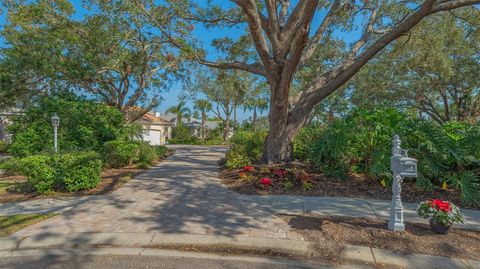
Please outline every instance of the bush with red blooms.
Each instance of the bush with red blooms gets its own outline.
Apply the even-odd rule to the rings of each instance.
[[[286,176],[288,173],[288,171],[284,169],[280,168],[281,169],[277,169],[273,170],[273,174],[277,176],[282,178]]]
[[[261,183],[264,188],[265,188],[272,185],[272,181],[271,179],[267,177],[264,177],[260,179],[260,185]]]
[[[252,166],[244,166],[243,169],[244,172],[250,172],[254,170],[254,167]]]
[[[314,186],[312,180],[313,182],[312,177],[309,173],[305,172],[302,172],[297,175],[297,178],[300,182],[304,191],[307,191],[313,189]]]
[[[463,217],[461,213],[459,208],[453,204],[447,201],[443,201],[438,199],[432,199],[434,200],[429,200],[422,202],[417,210],[417,214],[421,217],[428,219],[432,219],[441,224],[447,227],[452,225],[454,223],[463,223]]]

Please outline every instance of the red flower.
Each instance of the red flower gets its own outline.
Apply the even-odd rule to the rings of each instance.
[[[270,178],[266,177],[260,179],[260,183],[265,187],[267,186],[271,186],[272,184],[272,180]]]
[[[447,201],[442,201],[439,199],[432,199],[434,200],[430,201],[430,206],[435,209],[447,212],[451,212],[451,206],[449,202]]]
[[[298,177],[298,180],[301,182],[311,182],[312,180],[312,179],[311,175],[306,172],[302,172]]]
[[[283,177],[287,175],[288,173],[288,171],[284,169],[277,169],[273,171],[273,174],[277,175],[275,176]]]
[[[252,166],[244,166],[243,169],[243,171],[248,172],[255,170],[254,169],[254,167]]]

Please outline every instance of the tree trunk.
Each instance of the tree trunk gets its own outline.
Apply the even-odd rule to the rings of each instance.
[[[290,85],[289,83],[281,83],[289,80],[282,80],[274,78],[269,81],[271,88],[270,108],[269,119],[269,133],[264,143],[263,157],[262,158],[264,163],[283,163],[293,161],[293,140],[305,121],[308,113],[299,118],[289,117],[288,108],[288,97]],[[275,82],[279,80],[279,84]]]
[[[224,142],[226,142],[228,138],[230,131],[230,118],[231,117],[227,116],[224,122],[224,127],[223,138]]]
[[[207,116],[205,112],[203,110],[202,115],[202,121],[201,134],[200,134],[202,139],[205,139],[206,137],[205,131],[206,129],[206,118]]]
[[[252,129],[254,130],[256,129],[257,113],[257,108],[258,107],[254,106],[253,113],[252,125]]]
[[[237,128],[237,104],[235,103],[233,107],[233,127],[235,131]]]

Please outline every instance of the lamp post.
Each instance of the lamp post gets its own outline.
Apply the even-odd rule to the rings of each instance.
[[[60,123],[60,118],[56,115],[58,114],[54,114],[51,118],[52,125],[54,130],[54,150],[56,154],[58,151],[57,133],[57,130]]]

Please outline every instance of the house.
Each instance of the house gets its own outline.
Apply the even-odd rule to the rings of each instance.
[[[201,119],[189,118],[184,117],[186,118],[182,118],[182,120],[183,126],[189,128],[192,135],[192,136],[199,137],[201,136],[201,129],[202,125],[201,123]],[[164,114],[159,112],[155,112],[155,116],[159,117],[168,121],[172,123],[172,127],[177,125],[177,118],[176,114],[170,113],[166,113]],[[207,135],[209,131],[215,129],[219,126],[221,122],[217,121],[206,121],[205,125],[206,129],[206,131]]]
[[[142,140],[152,145],[165,145],[167,141],[170,137],[171,139],[173,123],[169,121],[155,115],[155,113],[149,113],[144,114],[140,119],[135,122],[139,123],[142,127],[143,131],[142,136]]]
[[[183,125],[191,130],[191,134],[196,137],[201,137],[201,133],[202,125],[201,120],[193,119],[189,122]],[[205,123],[205,127],[207,138],[210,131],[211,131],[217,128],[222,123],[218,121],[206,121]]]
[[[0,141],[6,142],[9,143],[11,142],[11,134],[9,134],[7,130],[7,126],[11,124],[11,117],[16,116],[22,115],[23,114],[23,110],[17,108],[13,108],[8,110],[2,111],[0,111]]]

